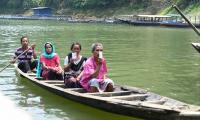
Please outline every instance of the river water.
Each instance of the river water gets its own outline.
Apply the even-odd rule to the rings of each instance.
[[[93,42],[101,42],[104,46],[104,56],[106,57],[108,64],[109,72],[108,76],[114,80],[116,84],[126,85],[138,87],[166,96],[191,104],[200,105],[200,54],[195,51],[191,46],[191,42],[198,42],[199,40],[198,36],[190,29],[179,29],[159,27],[138,27],[126,25],[100,24],[67,23],[58,21],[46,21],[14,20],[0,20],[0,68],[3,68],[13,56],[13,52],[20,46],[20,37],[24,35],[28,36],[30,40],[30,44],[35,43],[37,46],[36,50],[40,53],[42,52],[43,44],[48,41],[49,41],[55,44],[56,50],[61,59],[61,64],[63,64],[64,58],[70,50],[71,43],[77,41],[82,44],[82,55],[89,57],[91,54],[91,49],[90,47]],[[34,120],[104,120],[108,120],[112,119],[117,120],[138,120],[137,118],[129,117],[115,114],[103,111],[65,99],[47,91],[33,84],[27,80],[16,75],[14,68],[11,66],[0,74],[0,91],[11,100],[20,108],[28,112]]]

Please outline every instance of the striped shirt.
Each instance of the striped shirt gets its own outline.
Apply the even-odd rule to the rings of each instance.
[[[20,57],[19,55],[23,53],[24,51],[24,49],[22,48],[18,48],[15,52],[15,59],[18,55],[19,57],[18,59],[19,63],[21,61],[31,61],[33,54],[33,50],[31,48],[26,52],[22,55]]]

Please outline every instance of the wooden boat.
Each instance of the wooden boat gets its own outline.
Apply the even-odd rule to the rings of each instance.
[[[189,27],[191,26],[187,23],[187,21],[183,19],[181,15],[177,14],[168,14],[169,17],[170,15],[170,19],[160,22],[161,27],[162,26],[169,27],[184,28]],[[189,21],[192,21],[194,26],[198,28],[200,28],[200,25],[198,21],[199,21],[199,17],[196,15],[188,15],[184,17],[187,17]]]
[[[63,81],[55,80],[47,80],[37,79],[35,73],[23,73],[15,64],[15,66],[17,73],[26,78],[32,82],[50,91],[66,98],[98,108],[107,111],[119,114],[127,115],[129,116],[147,119],[150,120],[200,120],[200,106],[196,106],[184,103],[170,98],[166,97],[138,88],[135,87],[121,86],[116,85],[115,88],[114,92],[92,93],[88,93],[82,88],[65,88],[64,85]]]
[[[162,15],[121,15],[123,16],[119,16],[118,20],[122,23],[124,23],[137,26],[160,26],[160,23],[169,19],[170,19],[170,16]]]
[[[164,22],[160,22],[160,26],[170,27],[181,28],[187,28],[191,26],[187,23],[178,22],[170,21],[162,21]],[[200,24],[195,24],[194,23],[195,27],[200,28]]]
[[[168,27],[183,28],[191,27],[190,26],[187,22],[182,19],[180,15],[173,14],[170,14],[166,15],[122,15],[117,18],[117,19],[119,23],[123,23],[132,25],[137,26],[158,26]],[[193,20],[195,27],[200,28],[200,24],[198,22],[198,18],[199,20],[198,16],[196,16],[188,15],[191,21],[192,17],[194,20]]]

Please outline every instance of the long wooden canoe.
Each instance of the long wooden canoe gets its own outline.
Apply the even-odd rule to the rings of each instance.
[[[63,81],[57,80],[41,80],[37,79],[35,73],[23,73],[15,64],[15,66],[17,73],[26,78],[32,82],[50,91],[66,98],[98,108],[107,111],[119,114],[127,115],[129,116],[141,118],[149,120],[200,120],[200,106],[191,105],[166,97],[150,92],[147,91],[139,88],[126,86],[115,86],[115,88],[114,92],[94,93],[88,93],[82,88],[65,88],[64,85]]]

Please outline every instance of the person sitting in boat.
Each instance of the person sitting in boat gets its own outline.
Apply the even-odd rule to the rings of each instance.
[[[57,53],[55,53],[55,49],[53,45],[49,42],[48,42],[46,43],[45,43],[44,47],[44,51],[41,56],[40,59],[40,63],[38,64],[42,65],[41,68],[41,73],[40,71],[40,67],[38,67],[37,72],[37,73],[41,74],[44,79],[53,80],[63,80],[63,76],[62,75],[63,71],[61,66],[60,65],[60,59]],[[37,76],[38,78],[38,75]]]
[[[81,85],[89,92],[109,92],[113,91],[114,86],[114,82],[110,79],[107,76],[106,78],[107,70],[106,61],[102,54],[103,49],[103,45],[100,43],[96,43],[92,44],[92,54],[93,54],[86,62],[84,66],[83,73],[82,77],[80,81]]]
[[[18,64],[18,68],[24,72],[25,73],[29,72],[35,68],[36,68],[37,64],[37,60],[32,60],[32,58],[36,59],[37,57],[37,53],[36,55],[35,49],[36,45],[31,45],[33,46],[29,47],[29,40],[27,36],[23,36],[22,38],[21,36],[21,47],[19,48],[17,48],[16,52],[15,50],[15,55],[12,61],[10,62],[14,64],[16,61],[15,57],[16,59],[17,57]],[[28,52],[25,52],[26,51]],[[23,53],[24,52],[26,53]]]
[[[77,42],[72,44],[70,50],[71,48],[71,51],[66,57],[64,61],[64,79],[65,87],[70,88],[79,88],[83,87],[81,86],[79,81],[81,77],[83,69],[83,64],[84,66],[86,59],[87,61],[87,58],[82,56],[80,53],[81,49],[81,44]]]

